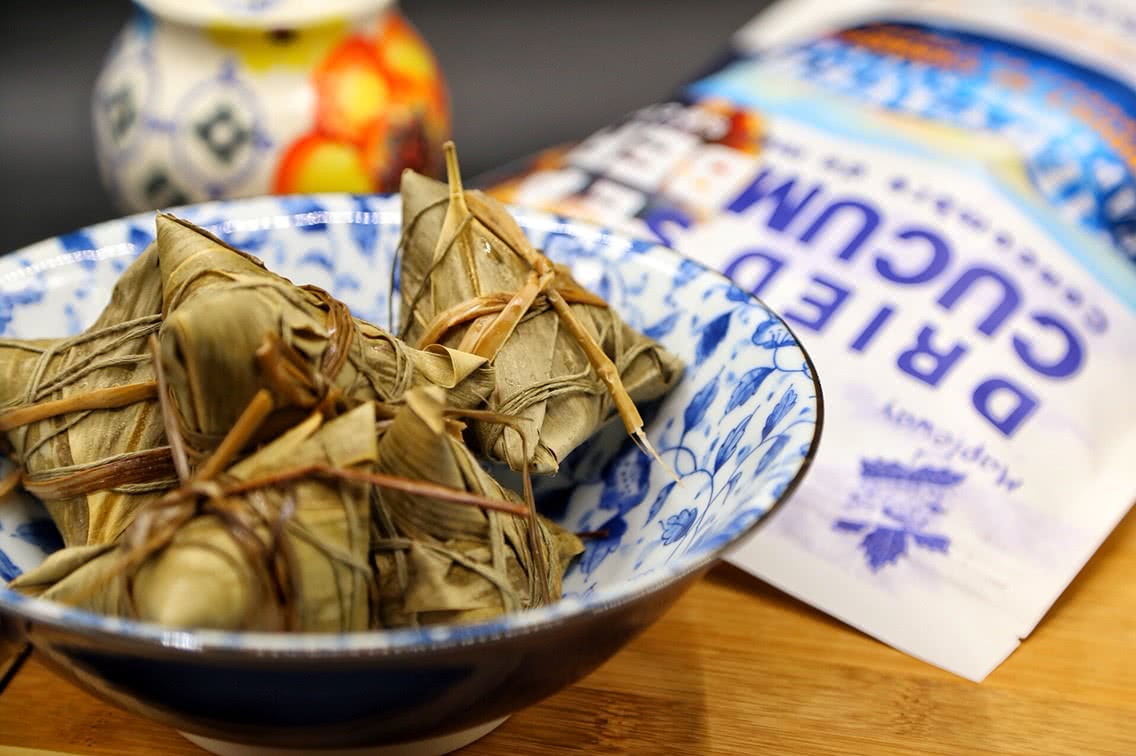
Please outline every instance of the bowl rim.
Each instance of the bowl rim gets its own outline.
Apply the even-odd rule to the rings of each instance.
[[[22,595],[0,582],[0,613],[5,613],[38,632],[80,637],[90,644],[126,647],[135,656],[176,657],[183,661],[281,659],[324,662],[339,659],[414,657],[451,649],[486,646],[601,617],[675,586],[710,569],[732,551],[756,534],[777,510],[790,500],[814,463],[823,432],[825,401],[815,363],[795,332],[778,312],[716,269],[650,239],[633,239],[630,235],[583,220],[520,206],[508,205],[523,227],[562,232],[629,246],[646,242],[651,254],[668,256],[678,263],[687,261],[744,295],[743,301],[754,303],[778,321],[794,340],[806,363],[815,394],[816,417],[808,448],[792,477],[765,510],[724,543],[690,560],[676,559],[676,564],[639,576],[612,588],[599,588],[587,598],[567,597],[548,605],[475,623],[337,633],[297,633],[180,629],[63,606],[53,601]],[[278,196],[264,196],[193,203],[167,209],[174,213],[214,207],[220,210],[282,199]],[[356,197],[389,202],[399,201],[398,193],[382,194],[313,193],[292,195],[293,199],[312,199],[324,203],[345,203]],[[132,214],[80,228],[89,232],[154,217],[154,211]],[[59,238],[61,233],[13,251],[4,257],[28,253]],[[385,220],[384,209],[377,208],[380,223]],[[232,221],[221,214],[220,223]]]

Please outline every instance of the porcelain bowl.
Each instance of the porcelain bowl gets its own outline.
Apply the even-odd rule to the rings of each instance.
[[[388,753],[442,753],[477,738],[509,715],[582,678],[659,617],[694,581],[748,534],[794,489],[816,451],[822,419],[822,395],[809,359],[780,317],[726,279],[670,250],[571,220],[517,209],[515,215],[536,246],[570,267],[580,282],[601,295],[631,324],[660,340],[688,364],[682,380],[668,397],[645,410],[649,438],[681,483],[624,438],[620,427],[607,430],[566,460],[560,473],[540,489],[543,512],[576,531],[601,531],[567,573],[564,598],[550,606],[477,624],[334,635],[245,633],[178,630],[83,612],[0,588],[0,617],[58,672],[101,698],[176,728],[214,752],[248,754],[289,749],[368,748]],[[345,301],[357,315],[387,325],[392,269],[399,233],[400,204],[396,196],[312,195],[206,203],[174,211],[263,259],[269,267],[298,282],[320,285]],[[38,243],[0,260],[0,336],[7,338],[75,333],[94,319],[126,264],[152,240],[154,215],[143,213]],[[9,580],[60,546],[57,533],[40,505],[19,493],[0,500],[0,579]]]

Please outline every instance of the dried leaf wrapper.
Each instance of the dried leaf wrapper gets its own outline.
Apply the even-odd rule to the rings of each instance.
[[[561,595],[561,579],[570,559],[584,549],[578,538],[542,517],[526,518],[407,495],[399,491],[379,490],[375,519],[374,555],[379,591],[380,624],[391,627],[474,621],[543,604]],[[377,470],[412,479],[426,477],[447,486],[470,491],[493,498],[520,500],[515,494],[500,486],[480,465],[446,421],[442,396],[435,388],[412,391],[379,444]]]
[[[156,248],[152,245],[128,267],[113,290],[111,300],[93,325],[77,336],[57,339],[0,339],[0,419],[13,460],[23,469],[23,486],[43,500],[67,546],[111,544],[131,522],[136,509],[175,483],[154,391],[154,374],[146,340],[160,328],[161,291]],[[84,398],[101,397],[102,408],[83,408]],[[25,422],[42,414],[39,410],[48,410],[46,418]]]
[[[273,390],[277,415],[264,425],[266,436],[291,425],[320,403],[337,397],[356,402],[372,400],[397,402],[410,387],[435,384],[447,390],[447,401],[455,406],[478,406],[494,386],[493,370],[485,359],[441,347],[424,351],[412,349],[378,327],[352,317],[344,305],[317,287],[296,285],[264,268],[258,260],[229,246],[200,229],[170,216],[158,217],[158,245],[163,284],[162,360],[178,414],[180,431],[197,459],[213,449],[257,391],[266,386]]]
[[[399,334],[419,347],[432,342],[468,349],[479,343],[492,351],[497,386],[489,401],[490,410],[527,419],[526,443],[531,459],[523,459],[521,439],[492,424],[474,423],[478,449],[518,471],[527,460],[535,473],[554,473],[563,459],[616,413],[610,383],[620,382],[631,402],[648,401],[662,396],[676,383],[682,372],[682,363],[653,340],[633,330],[611,309],[576,283],[566,269],[554,265],[532,247],[507,211],[493,199],[477,191],[455,192],[442,183],[407,170],[402,183],[404,241],[400,266],[400,288],[403,310]],[[556,310],[556,304],[566,308],[615,369],[616,376],[601,376],[581,346],[580,336],[566,327],[565,314]],[[516,323],[510,332],[501,326],[511,313]]]
[[[129,616],[173,627],[272,631],[343,632],[368,629],[370,618],[370,485],[345,481],[331,481],[310,477],[237,495],[153,505],[143,510],[118,547],[68,547],[48,558],[36,579],[23,576],[12,585],[34,595],[101,612]],[[377,456],[374,404],[367,403],[328,423],[316,414],[229,469],[217,484],[254,480],[293,468],[322,465],[348,469],[372,470]]]

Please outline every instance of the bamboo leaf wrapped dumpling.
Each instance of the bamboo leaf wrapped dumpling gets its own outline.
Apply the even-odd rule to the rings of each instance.
[[[44,503],[67,546],[111,544],[132,521],[136,509],[176,483],[157,402],[153,367],[146,340],[159,329],[161,313],[161,287],[156,248],[151,244],[122,274],[105,309],[90,327],[77,336],[53,339],[0,339],[0,423],[13,458],[23,471],[22,485]]]
[[[186,442],[199,456],[213,449],[260,387],[274,388],[277,417],[264,426],[269,432],[291,424],[331,392],[358,401],[397,401],[408,388],[422,384],[445,387],[449,404],[470,407],[481,405],[494,386],[493,370],[486,359],[445,347],[416,351],[374,325],[352,317],[346,306],[315,286],[298,286],[266,269],[257,259],[234,249],[199,228],[168,215],[158,216],[158,253],[162,275],[164,321],[161,331],[161,357]],[[292,357],[291,363],[279,361],[281,352]]]
[[[572,558],[584,550],[578,537],[533,512],[527,517],[465,506],[392,490],[379,490],[374,522],[374,552],[380,621],[385,628],[454,622],[469,622],[540,605],[560,597],[562,576]],[[459,430],[449,422],[441,391],[423,387],[407,393],[406,400],[379,443],[377,468],[380,472],[411,479],[430,479],[447,486],[495,499],[520,503],[519,497],[501,486],[485,471],[461,440]]]
[[[141,618],[182,627],[329,632],[361,631],[369,626],[369,553],[370,485],[309,477],[277,486],[261,488],[228,499],[218,507],[228,517],[241,518],[255,539],[251,549],[234,537],[234,531],[216,515],[204,515],[177,532],[166,551],[140,569],[135,579],[133,599]],[[377,456],[374,404],[365,403],[343,416],[326,422],[316,414],[228,470],[227,479],[244,482],[292,469],[323,465],[334,468],[372,470]],[[227,555],[225,559],[211,549],[219,549]]]
[[[566,269],[553,264],[533,248],[505,208],[482,192],[463,190],[451,144],[447,146],[450,186],[407,170],[402,179],[403,239],[399,278],[403,309],[399,335],[420,347],[435,343],[458,347],[492,359],[498,381],[489,408],[528,420],[525,441],[531,457],[523,460],[520,437],[491,424],[475,423],[478,446],[490,457],[518,470],[527,462],[535,472],[554,473],[563,459],[618,411],[630,433],[646,446],[635,403],[655,399],[669,391],[681,376],[682,362],[653,340],[631,328],[599,298],[578,286]]]
[[[367,483],[325,479],[312,474],[232,495],[152,506],[142,511],[119,545],[96,552],[87,547],[60,550],[46,561],[45,581],[24,575],[12,584],[21,591],[90,610],[133,617],[173,627],[273,631],[344,632],[369,628],[371,571],[369,566],[371,486]],[[327,423],[317,412],[229,469],[215,484],[220,488],[249,484],[291,471],[326,467],[347,470],[372,470],[377,457],[375,405],[367,403]]]

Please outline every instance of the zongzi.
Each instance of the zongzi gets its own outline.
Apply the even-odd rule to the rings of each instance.
[[[422,383],[446,388],[448,404],[472,407],[482,404],[494,385],[493,372],[486,359],[450,348],[412,349],[378,327],[352,317],[346,306],[315,286],[298,286],[268,270],[257,260],[187,222],[165,215],[158,217],[158,255],[161,270],[164,320],[161,327],[161,357],[186,445],[197,458],[212,450],[259,389],[270,388],[278,415],[264,426],[269,433],[292,424],[321,402],[344,397],[356,402],[368,400],[397,401],[408,388]]]
[[[156,247],[152,244],[127,268],[113,289],[111,300],[94,323],[78,336],[53,339],[0,339],[0,429],[4,432],[11,456],[22,471],[22,485],[44,502],[67,546],[111,544],[131,522],[138,507],[176,483],[157,402],[155,378],[146,340],[161,326],[161,290]]]
[[[617,412],[633,436],[646,445],[635,403],[659,398],[673,386],[683,372],[681,362],[653,340],[629,327],[604,301],[575,282],[569,272],[534,249],[505,208],[484,193],[463,190],[452,145],[446,145],[450,186],[407,170],[402,176],[403,232],[400,283],[403,310],[399,335],[422,347],[437,344],[453,346],[492,360],[496,370],[496,386],[488,406],[497,412],[528,419],[524,440],[531,456],[523,459],[519,435],[504,433],[499,425],[474,423],[479,448],[491,458],[518,470],[528,463],[535,472],[554,473],[563,459]]]
[[[213,495],[167,498],[143,509],[118,546],[66,548],[52,555],[35,575],[21,576],[12,587],[53,600],[106,613],[133,617],[174,627],[337,632],[366,629],[369,625],[370,486],[364,482],[323,479],[307,471],[324,466],[347,470],[371,470],[377,457],[374,404],[364,403],[347,414],[327,422],[317,413],[235,465],[214,483]],[[245,484],[296,468],[306,474],[232,495],[225,494],[226,485]]]
[[[547,603],[561,596],[561,580],[571,558],[584,550],[578,537],[532,512],[525,517],[456,504],[394,490],[380,490],[373,525],[376,532],[373,545],[380,618],[384,627],[392,627],[472,621]],[[412,389],[378,446],[378,471],[410,479],[430,479],[450,487],[501,500],[519,502],[519,497],[501,485],[483,469],[447,419],[442,393],[437,388]]]

